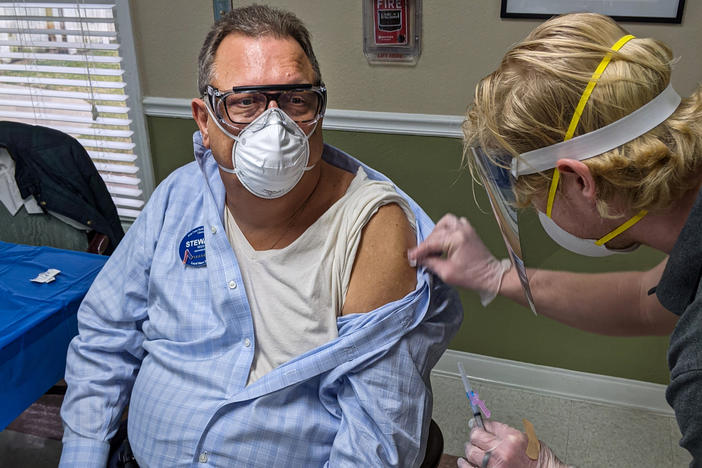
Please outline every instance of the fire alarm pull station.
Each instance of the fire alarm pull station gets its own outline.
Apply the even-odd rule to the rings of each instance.
[[[370,64],[378,64],[391,63],[411,65],[416,65],[420,52],[421,10],[421,0],[363,0],[364,46],[364,53]]]

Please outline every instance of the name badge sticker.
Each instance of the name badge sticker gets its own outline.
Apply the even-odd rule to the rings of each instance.
[[[181,241],[178,249],[180,258],[183,264],[195,267],[202,267],[206,266],[205,242],[204,233],[204,226],[199,226],[186,234]]]

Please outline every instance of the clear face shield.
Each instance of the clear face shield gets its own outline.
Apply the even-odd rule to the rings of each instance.
[[[518,177],[543,172],[555,168],[560,159],[585,160],[610,151],[648,132],[666,120],[678,108],[681,98],[670,85],[647,104],[619,120],[597,130],[559,143],[522,154],[516,157],[506,154],[491,154],[479,147],[471,147],[472,156],[477,175],[484,186],[512,263],[519,276],[527,300],[532,310],[536,313],[527,267],[538,269],[558,248],[548,241],[548,236],[564,249],[585,256],[602,256],[631,250],[616,251],[606,247],[606,243],[636,223],[647,213],[643,210],[600,239],[581,239],[563,230],[551,218],[551,208],[557,195],[558,169],[554,171],[548,198],[547,212],[543,213],[533,208],[521,209],[516,206],[515,185]]]
[[[504,241],[508,254],[513,266],[517,272],[528,303],[531,308],[536,314],[536,310],[530,288],[522,246],[520,234],[520,214],[525,212],[516,207],[516,199],[513,187],[515,179],[512,175],[508,165],[504,166],[495,164],[480,147],[471,147],[474,166],[487,194],[491,207]],[[496,158],[497,162],[503,160],[508,164],[509,158]]]

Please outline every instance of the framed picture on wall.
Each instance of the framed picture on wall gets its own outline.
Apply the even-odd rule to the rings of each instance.
[[[578,12],[594,12],[607,15],[618,21],[640,22],[681,23],[685,0],[570,0],[501,0],[500,18],[538,18],[545,19],[558,14]]]

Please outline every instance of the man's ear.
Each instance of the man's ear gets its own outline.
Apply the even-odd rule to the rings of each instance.
[[[203,145],[209,149],[210,147],[208,127],[209,114],[207,110],[205,102],[201,99],[194,99],[191,101],[191,105],[193,117],[198,126],[202,136]]]
[[[556,167],[561,174],[561,177],[567,178],[577,184],[577,188],[585,198],[593,202],[596,200],[596,188],[594,179],[588,167],[583,162],[572,159],[561,159],[557,161]]]

